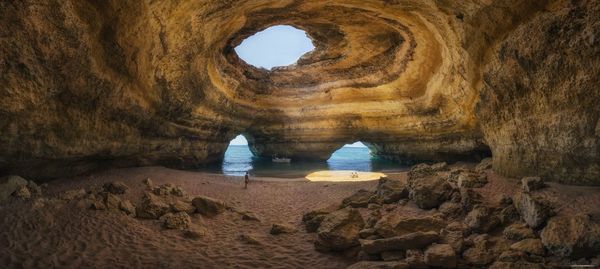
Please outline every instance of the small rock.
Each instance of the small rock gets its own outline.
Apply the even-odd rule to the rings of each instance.
[[[316,232],[318,229],[321,223],[324,219],[326,215],[330,213],[332,211],[326,210],[314,210],[304,214],[302,220],[305,225],[305,228],[308,233]]]
[[[153,181],[149,178],[147,178],[143,180],[143,184],[147,186],[148,189],[152,189],[154,188]]]
[[[403,260],[405,257],[404,253],[406,252],[404,251],[385,251],[381,253],[380,252],[381,259],[384,261],[396,261]]]
[[[271,228],[270,233],[271,235],[288,234],[297,232],[297,230],[293,227],[289,225],[283,224],[273,224]]]
[[[425,269],[429,268],[429,266],[425,264],[423,251],[414,249],[412,249],[406,251],[406,260],[405,258],[406,263],[408,263],[411,269]]]
[[[4,200],[8,198],[16,191],[22,186],[27,186],[28,182],[28,181],[23,178],[19,176],[13,175],[9,176],[8,176],[0,178],[0,201]]]
[[[360,189],[355,193],[347,198],[343,199],[341,207],[342,208],[349,206],[355,208],[363,208],[367,207],[372,196],[374,195],[372,191],[368,191],[364,189]]]
[[[492,264],[489,268],[490,269],[543,269],[548,268],[542,264],[523,261],[516,261],[514,262],[496,262]]]
[[[409,267],[407,263],[401,262],[369,261],[362,261],[351,265],[346,269],[408,269]]]
[[[214,199],[202,196],[200,196],[193,199],[192,203],[196,209],[196,212],[204,216],[213,217],[225,211],[227,207],[224,202]]]
[[[457,185],[460,188],[480,188],[487,184],[488,183],[487,178],[485,174],[471,173],[463,172],[458,176]]]
[[[527,253],[537,255],[542,257],[545,253],[544,247],[540,239],[525,239],[523,240],[518,242],[511,245],[510,249],[518,251],[522,251]]]
[[[170,204],[171,210],[171,211],[176,212],[185,212],[189,214],[191,214],[195,213],[196,209],[190,202],[187,202],[179,200],[176,200]]]
[[[503,234],[506,239],[518,241],[529,238],[534,238],[535,236],[532,229],[529,228],[525,225],[520,223],[516,223],[509,226],[504,229]]]
[[[15,192],[12,195],[18,198],[25,200],[30,199],[32,195],[31,194],[28,187],[26,185],[24,186],[19,186]]]
[[[205,236],[206,234],[206,230],[204,229],[194,228],[190,227],[190,228],[184,230],[183,235],[187,238],[196,240],[201,238]]]
[[[546,186],[545,185],[544,181],[542,178],[538,177],[525,177],[521,179],[523,192],[529,193],[530,192],[541,189]]]
[[[554,213],[552,209],[548,202],[541,198],[539,198],[528,193],[524,193],[519,192],[515,196],[513,200],[516,208],[523,219],[529,226],[535,229],[543,225],[549,217],[553,215]]]
[[[159,198],[148,192],[147,191],[142,199],[140,206],[136,207],[136,216],[140,218],[155,219],[159,218],[170,211],[170,206],[159,199]]]
[[[364,225],[364,221],[359,211],[355,209],[345,208],[327,214],[319,226],[317,233],[317,240],[315,243],[315,248],[320,251],[341,251],[359,245],[359,231],[363,229]]]
[[[485,158],[475,167],[475,171],[480,172],[482,172],[486,170],[492,169],[493,162],[492,158]]]
[[[506,240],[499,238],[491,238],[486,234],[482,235],[476,235],[472,240],[472,247],[468,249],[463,252],[463,259],[468,263],[474,265],[480,266],[484,266],[489,264],[493,262],[500,254],[509,249],[509,244]]]
[[[174,185],[170,183],[167,183],[153,189],[153,193],[156,195],[161,196],[166,196],[171,195],[175,187]]]
[[[462,206],[465,211],[469,211],[471,210],[477,205],[482,203],[483,198],[480,194],[473,190],[468,188],[461,188],[460,191],[460,198],[461,196],[460,202]]]
[[[456,218],[460,217],[463,213],[462,206],[458,203],[450,202],[446,202],[439,206],[439,212],[443,214],[446,218]]]
[[[361,240],[361,246],[363,251],[370,254],[374,254],[381,253],[385,251],[405,250],[412,249],[421,249],[439,240],[439,235],[435,232],[416,232],[400,236],[374,240]]]
[[[252,245],[262,245],[262,244],[255,236],[248,234],[240,234],[238,238],[241,242]]]
[[[451,246],[457,254],[463,251],[465,245],[464,242],[464,237],[467,231],[467,227],[462,224],[463,223],[457,222],[451,223],[440,231],[440,243],[447,244]]]
[[[457,259],[456,254],[454,250],[450,245],[446,244],[434,244],[427,248],[424,254],[424,258],[425,264],[436,267],[449,268],[455,268],[457,265]]]
[[[242,220],[251,221],[260,221],[259,217],[253,213],[251,212],[243,212],[242,215]]]
[[[109,192],[107,193],[105,193],[104,201],[107,209],[110,210],[120,210],[121,199],[117,196]]]
[[[83,198],[86,194],[86,191],[83,189],[77,189],[73,190],[70,190],[63,192],[60,194],[59,195],[59,199],[67,201],[70,201],[75,199],[79,199]]]
[[[448,166],[446,162],[439,162],[441,163],[436,163],[430,166],[430,169],[437,172],[438,171],[444,171],[448,169]]]
[[[42,188],[33,181],[31,180],[29,180],[27,184],[27,186],[32,195],[38,196],[42,195]]]
[[[128,189],[129,189],[127,185],[124,183],[120,181],[113,181],[115,182],[111,182],[104,184],[103,188],[108,192],[114,194],[125,194]]]
[[[360,231],[359,230],[359,234],[360,238],[367,238],[373,235],[375,235],[376,232],[375,229],[371,228],[366,228],[368,229],[364,229]]]
[[[134,215],[135,213],[135,206],[128,200],[121,200],[120,204],[119,205],[119,209],[128,215]]]
[[[432,175],[436,173],[435,172],[431,167],[430,165],[423,163],[412,166],[408,174],[409,178],[414,178],[427,177]]]
[[[174,187],[171,191],[171,194],[178,197],[182,197],[185,196],[185,192],[184,191],[180,186],[178,186]]]
[[[500,222],[497,217],[493,213],[493,209],[483,206],[477,204],[473,210],[469,212],[465,218],[464,222],[468,227],[474,231],[481,233],[486,233],[492,230],[498,226]]]
[[[183,230],[188,229],[191,223],[191,219],[189,215],[187,213],[183,212],[179,212],[177,213],[168,213],[164,215],[159,219],[163,222],[163,226],[168,229],[174,229]]]

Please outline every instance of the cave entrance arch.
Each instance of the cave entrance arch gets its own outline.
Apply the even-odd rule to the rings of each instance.
[[[240,59],[251,65],[269,70],[274,67],[291,65],[296,63],[303,55],[311,51],[315,48],[311,40],[304,31],[288,25],[278,25],[267,28],[245,39],[234,49]]]
[[[250,150],[247,138],[243,135],[239,135],[230,141],[229,145],[226,150],[224,156],[221,169],[222,169],[223,174],[227,175],[236,176],[243,176],[247,172],[253,171],[253,155]]]
[[[372,160],[373,158],[371,149],[364,143],[360,141],[351,144],[347,144],[338,149],[332,155],[327,161],[328,166],[330,170],[345,170],[368,171],[372,171],[373,167]]]

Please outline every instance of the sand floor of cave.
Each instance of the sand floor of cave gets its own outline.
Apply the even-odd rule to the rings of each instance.
[[[156,185],[167,183],[179,185],[190,195],[203,195],[220,199],[239,210],[248,210],[260,217],[260,222],[243,221],[237,213],[227,212],[214,218],[204,218],[194,214],[192,222],[201,224],[208,232],[201,240],[193,240],[182,237],[179,231],[161,229],[160,221],[135,219],[116,212],[85,210],[70,204],[59,208],[34,209],[34,202],[13,201],[9,204],[0,205],[0,231],[0,263],[6,268],[237,268],[343,268],[354,262],[340,255],[323,254],[314,250],[313,242],[317,235],[305,233],[301,221],[302,214],[310,210],[338,206],[341,200],[360,189],[374,189],[378,181],[350,182],[312,182],[301,179],[289,181],[271,181],[253,180],[247,190],[243,189],[242,178],[154,167],[109,170],[87,176],[52,181],[45,191],[47,196],[55,195],[62,191],[79,188],[84,188],[117,180],[123,181],[130,186],[130,191],[122,197],[135,203],[139,202],[145,188],[142,182],[145,178],[151,178]],[[558,214],[571,214],[596,210],[600,200],[600,188],[565,186],[550,183],[547,193],[558,203],[569,201],[559,208]],[[518,186],[517,182],[504,179],[489,171],[488,178],[490,182],[483,188],[476,190],[489,200],[499,199],[502,194],[511,194]],[[283,223],[295,226],[300,231],[293,234],[273,236],[268,233],[273,223]],[[397,209],[408,215],[431,214],[436,211],[424,211],[410,204]],[[260,241],[261,245],[249,245],[238,240],[241,234],[250,235]],[[406,173],[387,173],[390,178],[406,179]]]

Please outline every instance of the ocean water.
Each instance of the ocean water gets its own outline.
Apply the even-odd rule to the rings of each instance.
[[[396,163],[376,158],[371,155],[369,149],[365,147],[343,147],[333,153],[332,157],[326,162],[303,162],[281,163],[274,163],[269,159],[255,158],[246,145],[230,145],[225,153],[224,160],[221,167],[221,172],[226,175],[235,176],[242,176],[247,172],[254,176],[271,177],[281,177],[288,178],[303,177],[312,172],[326,170],[336,170],[373,171],[381,172],[403,170],[407,168]]]

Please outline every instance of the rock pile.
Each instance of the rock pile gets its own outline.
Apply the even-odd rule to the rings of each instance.
[[[522,179],[522,186],[512,197],[503,195],[499,201],[490,201],[481,196],[478,189],[488,184],[486,171],[491,165],[490,160],[485,160],[475,169],[449,169],[445,163],[432,165],[422,164],[414,166],[408,174],[408,180],[381,178],[375,191],[361,190],[343,200],[337,211],[318,210],[306,213],[302,219],[307,232],[316,232],[315,249],[325,252],[343,252],[359,261],[348,268],[542,268],[568,265],[575,260],[583,258],[577,262],[591,264],[600,260],[600,217],[583,215],[574,217],[555,216],[552,206],[538,191],[546,186],[541,178],[531,177]]]

